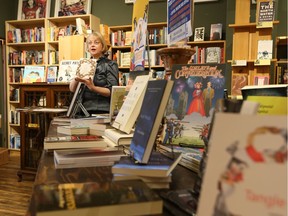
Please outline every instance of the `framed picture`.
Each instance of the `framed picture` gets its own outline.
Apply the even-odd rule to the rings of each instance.
[[[51,0],[19,0],[18,5],[18,14],[17,19],[20,20],[31,19],[40,18],[44,18],[49,17],[50,13],[50,10]]]
[[[77,15],[86,14],[90,14],[91,12],[91,4],[92,0],[56,0],[55,3],[55,8],[54,17],[66,16]]]

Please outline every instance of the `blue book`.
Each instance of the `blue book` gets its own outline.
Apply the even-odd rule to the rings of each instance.
[[[173,81],[169,80],[152,80],[148,82],[146,91],[144,97],[141,109],[136,124],[133,138],[130,146],[130,150],[135,160],[141,163],[147,163],[149,159],[151,153],[158,133],[161,122],[163,118],[166,107],[173,85]]]

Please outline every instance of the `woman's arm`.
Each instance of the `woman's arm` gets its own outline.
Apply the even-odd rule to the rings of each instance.
[[[76,77],[75,80],[79,82],[83,82],[88,88],[88,89],[101,95],[105,97],[109,97],[111,93],[109,89],[105,87],[95,86],[91,77],[89,79],[85,79],[78,77]],[[71,83],[70,84],[71,86]]]
[[[72,80],[71,81],[69,85],[69,89],[71,92],[75,92],[76,89],[78,84],[78,81],[75,80],[76,78]]]

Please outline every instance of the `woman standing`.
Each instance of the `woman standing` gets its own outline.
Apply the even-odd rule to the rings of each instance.
[[[93,77],[85,78],[76,77],[70,84],[70,89],[73,93],[75,91],[79,81],[85,84],[85,87],[82,98],[82,104],[90,114],[109,113],[110,105],[110,99],[112,87],[119,85],[119,81],[118,66],[116,62],[108,59],[106,53],[108,48],[104,39],[102,35],[98,32],[94,32],[87,37],[86,43],[87,49],[91,55],[91,58],[96,59],[97,63],[95,73]]]

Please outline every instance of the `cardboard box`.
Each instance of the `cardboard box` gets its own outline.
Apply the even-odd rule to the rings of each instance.
[[[8,163],[9,157],[8,149],[6,148],[0,148],[0,165],[2,165]]]

